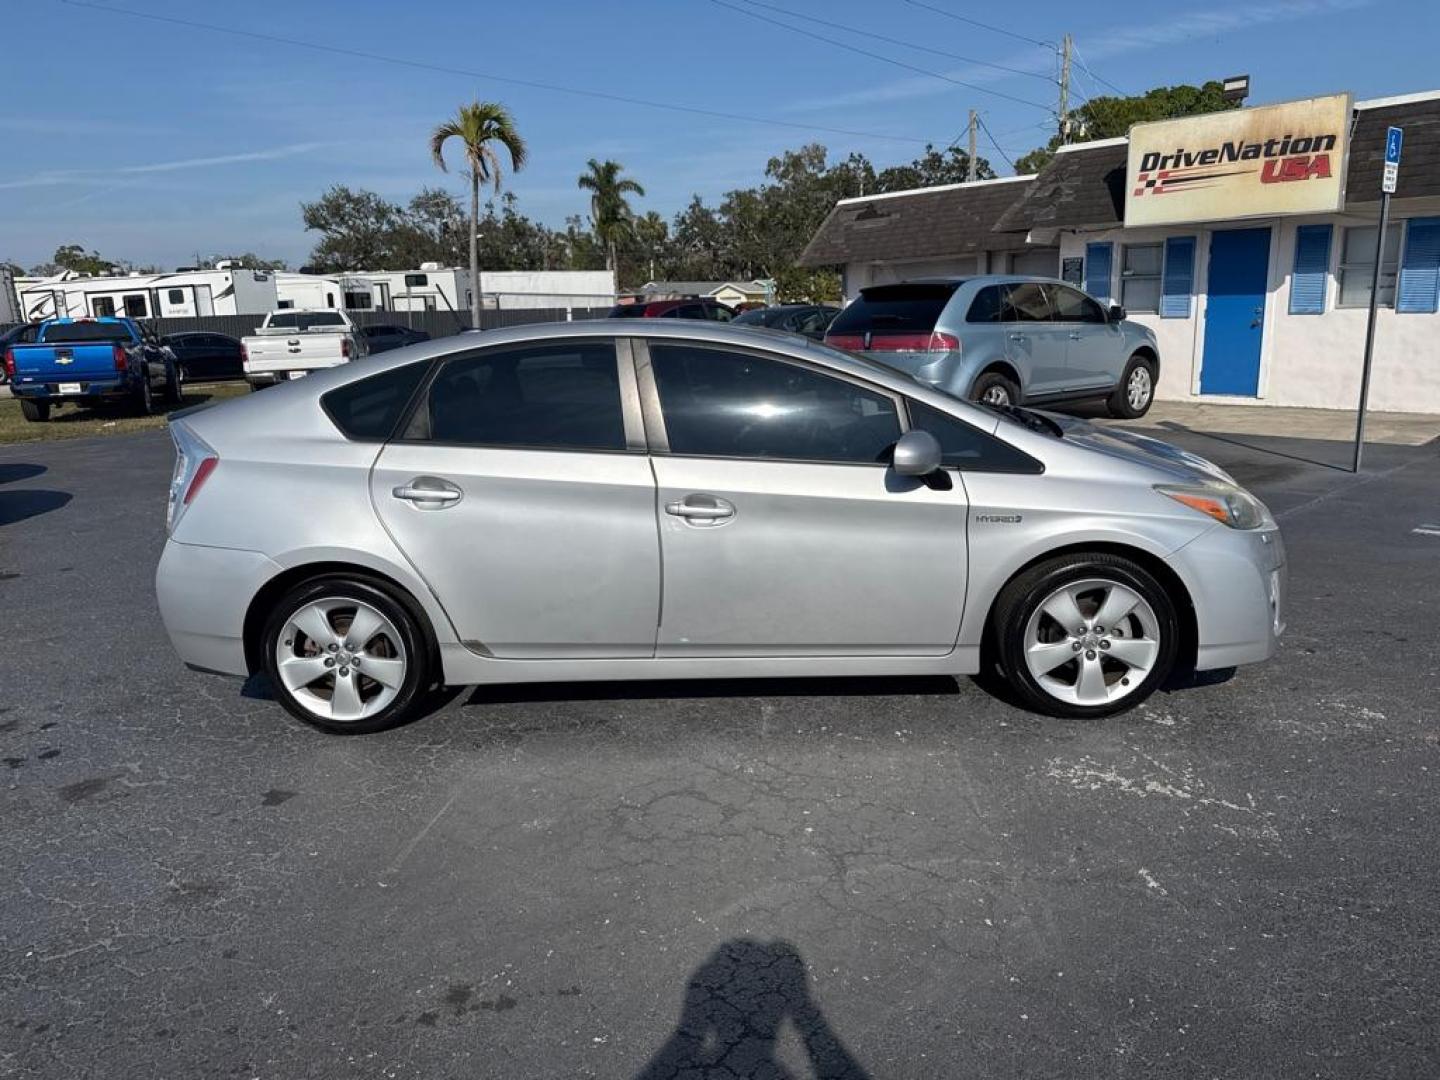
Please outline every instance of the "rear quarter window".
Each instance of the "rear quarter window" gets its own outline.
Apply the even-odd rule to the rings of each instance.
[[[364,441],[386,441],[392,436],[430,365],[428,361],[409,364],[360,379],[324,394],[321,400],[322,406],[336,426],[349,438]]]

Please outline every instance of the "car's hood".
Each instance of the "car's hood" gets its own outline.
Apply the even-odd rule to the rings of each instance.
[[[1097,426],[1089,421],[1048,411],[1047,416],[1062,428],[1064,441],[1116,458],[1164,470],[1183,482],[1200,482],[1217,479],[1234,484],[1235,480],[1224,469],[1205,458],[1168,443],[1121,428]]]

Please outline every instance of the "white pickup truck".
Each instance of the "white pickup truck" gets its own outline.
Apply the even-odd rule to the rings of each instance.
[[[304,376],[313,371],[344,364],[366,354],[365,339],[347,315],[340,310],[310,310],[283,309],[270,312],[254,335],[242,338],[243,371],[247,380],[253,389]]]

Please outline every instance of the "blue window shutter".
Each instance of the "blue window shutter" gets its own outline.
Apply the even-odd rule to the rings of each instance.
[[[1089,243],[1086,249],[1086,291],[1096,298],[1108,301],[1112,298],[1111,282],[1113,262],[1113,245],[1109,243]]]
[[[1297,230],[1294,261],[1290,290],[1289,313],[1294,314],[1324,314],[1329,272],[1330,250],[1333,228],[1330,224],[1300,226]]]
[[[1398,284],[1396,310],[1402,313],[1435,313],[1440,307],[1440,218],[1417,218],[1409,220]]]
[[[1192,302],[1196,238],[1187,236],[1167,238],[1166,244],[1159,312],[1162,318],[1189,318],[1192,313]]]

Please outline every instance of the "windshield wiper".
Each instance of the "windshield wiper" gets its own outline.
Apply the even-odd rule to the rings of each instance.
[[[1036,411],[1012,404],[1000,404],[982,401],[977,403],[1033,431],[1051,434],[1058,438],[1063,438],[1063,428],[1054,420]]]

